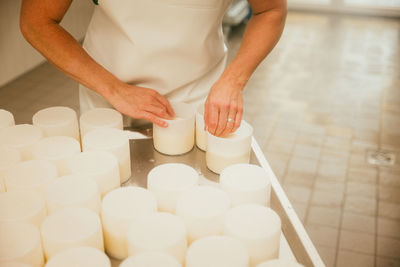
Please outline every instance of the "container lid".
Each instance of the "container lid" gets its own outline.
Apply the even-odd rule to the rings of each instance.
[[[6,172],[5,179],[6,186],[10,189],[12,188],[19,189],[30,189],[38,187],[45,186],[57,177],[57,168],[51,163],[47,161],[43,160],[30,160],[28,161],[22,162],[12,167]]]
[[[235,207],[230,210],[226,215],[225,222],[225,231],[236,236],[246,238],[253,239],[263,238],[275,235],[276,233],[281,231],[281,221],[278,215],[270,208],[263,206],[255,204],[244,204]]]
[[[177,214],[181,215],[185,214],[197,217],[212,217],[227,211],[230,207],[231,203],[228,194],[220,189],[210,186],[197,186],[184,191],[181,195],[178,200],[176,210]]]
[[[33,125],[27,124],[21,124],[13,126],[3,129],[0,133],[0,145],[4,144],[6,145],[10,145],[14,147],[21,147],[27,145],[32,144],[36,142],[42,138],[42,133],[39,127]]]
[[[61,106],[57,106],[55,107],[51,107],[43,109],[34,114],[33,118],[32,116],[32,121],[34,125],[45,126],[52,126],[61,125],[67,123],[76,119],[77,121],[76,113],[74,110],[68,107]]]
[[[9,222],[22,222],[37,214],[46,209],[46,205],[45,200],[43,196],[37,192],[29,190],[17,190],[15,191],[10,191],[0,194],[0,223]]]
[[[7,260],[17,259],[22,257],[26,254],[33,250],[39,243],[40,246],[40,234],[37,228],[31,224],[25,223],[2,223],[0,226],[0,262]]]
[[[52,137],[47,137],[41,140],[35,145],[33,149],[33,153],[34,157],[38,159],[53,160],[60,159],[69,158],[76,154],[81,152],[80,146],[79,142],[75,139],[71,137],[65,136],[50,136]]]
[[[168,164],[163,164],[156,167],[151,170],[148,175],[148,187],[151,191],[151,187],[160,188],[166,190],[177,191],[186,189],[190,187],[198,184],[199,176],[196,170],[189,166],[185,164],[177,163],[166,163]]]
[[[203,266],[212,267],[242,267],[249,266],[249,257],[247,249],[242,242],[234,238],[226,236],[208,236],[194,241],[187,251],[186,260],[186,267],[205,267]]]
[[[120,265],[120,267],[161,267],[159,266],[166,267],[182,267],[182,265],[173,257],[168,254],[159,252],[145,252],[132,256],[131,256],[124,260]]]
[[[102,202],[102,206],[101,210],[111,216],[118,218],[134,218],[157,210],[157,202],[155,196],[149,191],[143,188],[135,186],[128,186],[116,189],[110,192],[105,195]]]
[[[47,261],[46,267],[70,267],[74,266],[91,267],[111,267],[111,263],[107,255],[98,249],[90,247],[75,247],[71,248],[65,249],[58,253],[52,256],[48,262]]]
[[[2,109],[0,109],[0,129],[1,129],[15,125],[15,122],[14,117],[12,113],[6,110]]]

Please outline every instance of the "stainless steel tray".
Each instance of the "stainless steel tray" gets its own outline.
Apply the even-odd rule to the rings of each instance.
[[[304,228],[277,179],[269,165],[255,139],[253,137],[250,163],[258,165],[262,167],[268,172],[271,179],[272,188],[271,193],[271,208],[275,210],[280,216],[282,223],[282,235],[280,257],[289,258],[293,257],[300,263],[306,266],[325,266],[306,232]],[[206,167],[205,158],[205,153],[196,147],[186,154],[177,156],[170,156],[159,153],[154,149],[152,139],[146,139],[130,140],[132,171],[132,176],[123,186],[134,185],[143,187],[147,187],[147,175],[152,168],[161,164],[168,163],[183,163],[191,166],[198,171],[201,176],[201,183],[207,184],[217,185],[220,176],[212,172]],[[114,266],[118,266],[119,261],[112,260]]]

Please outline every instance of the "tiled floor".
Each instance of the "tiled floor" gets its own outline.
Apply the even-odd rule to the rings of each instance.
[[[322,257],[328,266],[400,266],[400,52],[400,24],[399,20],[296,13],[289,13],[287,25],[281,41],[273,52],[259,67],[245,90],[245,118],[255,127],[255,135]],[[0,89],[0,107],[9,110],[15,115],[17,123],[29,123],[33,114],[44,107],[55,105],[65,105],[78,109],[77,84],[64,76],[49,64],[44,64]],[[366,163],[366,152],[372,149],[382,149],[394,152],[398,159],[394,166],[379,167]],[[243,27],[234,30],[229,40],[231,59],[240,42]]]

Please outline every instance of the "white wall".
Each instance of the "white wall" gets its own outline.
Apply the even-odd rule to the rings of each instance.
[[[16,78],[27,71],[42,63],[45,59],[29,45],[23,37],[19,29],[19,11],[20,13],[21,0],[0,0],[0,86],[1,86]],[[74,0],[71,6],[63,20],[62,24],[76,39],[81,40],[84,36],[88,24],[90,20],[94,5],[91,0]]]

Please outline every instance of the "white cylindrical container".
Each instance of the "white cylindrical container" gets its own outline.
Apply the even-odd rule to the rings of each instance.
[[[32,265],[24,264],[26,263],[16,262],[9,262],[5,263],[1,263],[2,265],[0,266],[5,267],[32,267]]]
[[[176,214],[182,217],[186,223],[188,235],[188,240],[190,243],[199,238],[211,235],[217,235],[222,234],[225,216],[231,205],[229,197],[227,193],[217,188],[209,186],[199,186],[189,189],[182,193],[177,202]]]
[[[244,204],[233,208],[227,213],[224,228],[224,234],[230,236],[240,239],[246,246],[249,252],[251,266],[254,266],[264,261],[276,258],[279,256],[280,239],[281,231],[281,222],[279,216],[272,209],[256,204]]]
[[[172,256],[181,263],[183,263],[185,257],[187,244],[186,235],[186,227],[184,222],[180,217],[168,213],[161,212],[157,213],[153,213],[145,215],[132,223],[128,231],[127,237],[128,245],[128,255],[134,255],[146,252],[163,252]]]
[[[130,178],[131,174],[131,166],[130,153],[129,140],[127,135],[124,131],[115,129],[104,128],[100,129],[93,130],[84,136],[82,144],[83,151],[106,151],[110,152],[117,158],[119,166],[120,178],[120,183],[124,183]]]
[[[204,151],[206,151],[207,145],[207,131],[203,128],[205,127],[204,118],[204,111],[205,107],[203,102],[202,104],[200,104],[196,111],[196,144],[198,148]]]
[[[44,137],[57,136],[68,136],[77,140],[80,141],[78,119],[75,111],[69,107],[57,106],[43,109],[34,114],[32,119],[33,125],[38,126],[42,130]]]
[[[9,169],[20,162],[21,160],[21,155],[19,151],[16,148],[8,147],[3,146],[5,147],[0,147],[0,193],[6,191],[5,184],[5,175],[8,170]]]
[[[43,160],[30,160],[25,162],[22,162],[10,168],[6,173],[5,178],[5,182],[7,191],[22,190],[34,190],[44,195],[45,189],[49,183],[53,181],[57,176],[57,168],[51,162]]]
[[[243,243],[234,238],[225,236],[208,236],[195,241],[188,249],[186,257],[186,267],[249,267],[249,258],[247,250]]]
[[[71,137],[63,136],[54,136],[50,137],[47,137],[41,140],[34,146],[33,151],[33,155],[35,159],[47,160],[53,163],[57,167],[58,171],[58,175],[61,176],[68,174],[67,162],[75,155],[80,153],[81,151],[79,142],[75,139]]]
[[[301,264],[300,264],[293,260],[294,261],[292,261],[285,259],[273,259],[275,260],[270,260],[262,263],[256,266],[257,267],[305,267]]]
[[[168,127],[164,128],[157,125],[153,124],[153,141],[155,149],[161,153],[169,155],[178,155],[183,154],[188,152],[192,149],[194,145],[195,135],[195,114],[192,105],[184,103],[171,103],[173,109],[176,115],[174,119],[170,120],[164,120],[168,123]]]
[[[156,252],[146,252],[131,256],[126,259],[121,263],[119,267],[161,267],[159,266],[166,267],[182,267],[182,265],[173,257],[168,254],[164,253]]]
[[[223,170],[220,175],[220,184],[222,189],[229,194],[232,202],[232,207],[242,204],[253,203],[263,205],[269,205],[270,199],[271,184],[267,172],[262,168],[256,165],[248,164],[236,164],[228,167]]]
[[[80,125],[81,135],[82,139],[89,132],[95,129],[104,128],[113,128],[123,130],[123,118],[121,114],[117,110],[110,108],[94,108],[82,114],[80,118]]]
[[[89,246],[104,251],[103,238],[101,223],[98,215],[94,212],[86,208],[76,207],[70,207],[61,210],[50,215],[44,220],[41,226],[41,235],[46,259],[49,260],[52,256],[61,251],[68,248],[83,246]]]
[[[81,174],[90,177],[96,181],[99,188],[100,193],[102,197],[107,193],[114,189],[118,188],[120,185],[120,177],[118,163],[117,159],[112,153],[104,151],[85,151],[74,156],[68,163],[69,172],[73,174]]]
[[[46,187],[46,198],[48,214],[51,214],[66,207],[70,207],[74,206],[87,208],[92,210],[98,214],[100,213],[100,204],[101,206],[100,196],[97,184],[92,178],[79,174],[74,174],[61,177],[55,180]]]
[[[95,248],[91,247],[76,247],[72,248],[68,248],[56,254],[46,263],[45,267],[111,267],[111,263],[110,260],[105,253]]]
[[[3,129],[0,133],[0,145],[4,145],[14,147],[20,151],[22,160],[29,160],[33,158],[32,151],[33,147],[42,137],[42,132],[40,128],[36,126],[28,124],[20,124]]]
[[[15,124],[15,122],[14,117],[12,113],[6,110],[2,109],[0,109],[0,129],[2,129],[12,126],[16,125]]]
[[[44,260],[40,235],[37,227],[26,223],[0,223],[0,266],[6,266],[5,263],[10,262],[19,262],[27,264],[33,267],[42,267],[44,264]]]
[[[155,212],[157,209],[157,202],[155,196],[146,189],[138,187],[129,186],[116,189],[108,193],[103,199],[101,209],[101,215],[103,226],[106,252],[111,256],[117,259],[123,259],[128,256],[127,239],[127,233],[130,226],[136,219],[149,213]]]
[[[181,193],[188,189],[197,185],[199,179],[199,175],[196,170],[189,166],[184,164],[172,163],[160,165],[154,168],[149,172],[147,182],[147,188],[156,196],[158,204],[158,209],[161,211],[165,211],[175,213],[177,200]]]
[[[253,128],[249,124],[242,120],[240,127],[234,132],[225,137],[218,137],[213,135],[208,132],[207,135],[207,142],[206,163],[208,168],[212,171],[219,174],[223,169],[230,165],[241,163],[249,163],[250,157],[252,136],[253,132]]]
[[[32,224],[39,228],[45,218],[47,214],[46,210],[46,206],[44,197],[40,194],[34,191],[28,190],[19,190],[15,191],[10,191],[0,194],[0,223],[12,223],[23,222]]]

